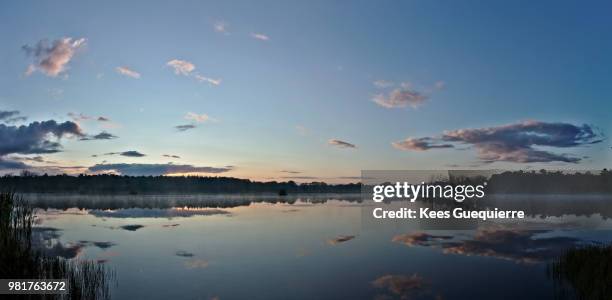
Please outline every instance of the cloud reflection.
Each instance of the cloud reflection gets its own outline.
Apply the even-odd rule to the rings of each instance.
[[[335,238],[327,240],[327,243],[330,245],[335,245],[349,241],[355,238],[357,236],[351,235],[340,235]]]
[[[404,275],[384,275],[371,282],[373,286],[380,289],[386,289],[388,292],[397,296],[401,299],[409,299],[415,297],[421,296],[430,292],[427,284],[421,276],[416,273],[410,276]],[[386,295],[376,298],[387,298]]]
[[[231,214],[227,211],[218,209],[198,208],[172,208],[168,209],[142,208],[127,208],[129,209],[107,210],[90,210],[88,214],[101,218],[164,218],[187,217],[198,216],[221,215]]]
[[[408,246],[421,246],[439,248],[446,254],[457,254],[469,256],[482,256],[508,260],[520,263],[537,263],[546,261],[559,256],[567,249],[579,245],[582,241],[578,239],[570,237],[555,236],[549,237],[541,237],[537,235],[551,232],[546,230],[525,230],[490,228],[485,228],[477,231],[473,237],[466,239],[455,239],[449,236],[441,235],[436,235],[420,232],[409,234],[404,234],[393,237],[392,241],[404,244]]]

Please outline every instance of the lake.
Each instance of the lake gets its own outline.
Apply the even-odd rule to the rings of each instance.
[[[363,222],[364,209],[368,204],[359,202],[359,195],[328,195],[296,197],[222,195],[210,196],[134,196],[24,195],[35,206],[46,208],[37,211],[35,236],[38,245],[49,254],[77,260],[94,260],[106,265],[115,275],[111,293],[113,299],[442,299],[553,299],[558,293],[548,271],[550,262],[572,247],[612,242],[609,217],[595,214],[574,215],[565,213],[553,216],[533,216],[533,222],[546,218],[553,219],[555,225],[535,230],[483,224],[469,230],[420,230],[395,221],[371,226]],[[572,225],[578,220],[596,219],[598,226],[590,228]]]

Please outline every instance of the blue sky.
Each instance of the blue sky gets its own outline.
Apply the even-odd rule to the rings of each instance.
[[[76,122],[83,134],[111,133],[115,139],[85,141],[65,135],[54,153],[0,152],[1,159],[25,161],[23,157],[41,156],[45,162],[28,162],[29,166],[41,168],[80,166],[79,173],[96,164],[175,164],[229,169],[223,175],[252,178],[345,181],[366,169],[524,168],[600,168],[609,162],[612,101],[612,40],[609,2],[547,1],[268,1],[129,1],[81,2],[23,1],[0,4],[0,35],[3,41],[0,45],[0,111],[17,111],[28,120],[6,122],[6,126],[27,126],[34,121]],[[40,40],[56,41],[65,38],[84,39],[57,75],[40,65],[41,58],[22,48],[34,49]],[[486,137],[450,139],[444,131],[485,129]],[[570,124],[578,128],[576,135],[559,134],[564,126],[519,126],[528,121],[546,125]],[[196,67],[179,75],[169,62],[176,59]],[[104,154],[131,150],[143,153],[143,157]],[[196,128],[178,132],[176,125],[196,124]],[[189,112],[201,116],[200,122],[184,119]],[[118,72],[118,66],[128,69],[135,78]],[[584,139],[583,124],[595,133]],[[533,142],[533,135],[547,137],[543,142]],[[36,66],[32,74],[26,74],[29,65]],[[75,118],[73,114],[82,114],[92,119]],[[338,144],[331,140],[343,141],[355,147]],[[111,122],[95,121],[101,115]],[[177,155],[181,158],[167,158],[163,154]]]

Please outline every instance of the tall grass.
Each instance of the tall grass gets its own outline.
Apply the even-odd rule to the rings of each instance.
[[[564,254],[552,262],[548,268],[548,274],[553,280],[555,284],[555,297],[562,299],[586,299],[591,300],[608,299],[612,299],[612,245],[591,245],[567,250]]]
[[[108,269],[104,265],[89,261],[74,261],[56,257],[45,256],[40,250],[32,248],[32,226],[34,219],[33,209],[21,198],[12,193],[2,192],[0,196],[0,278],[11,279],[67,279],[69,284],[69,295],[20,295],[24,299],[110,299],[110,287],[115,278],[114,272]]]

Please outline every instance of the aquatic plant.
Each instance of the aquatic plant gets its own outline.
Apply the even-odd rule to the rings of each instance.
[[[32,241],[32,227],[34,220],[34,209],[21,198],[12,193],[2,192],[0,196],[0,278],[13,279],[68,279],[69,294],[63,295],[21,295],[15,298],[35,299],[110,299],[110,288],[115,276],[114,272],[103,265],[90,261],[84,261],[68,260],[63,258],[45,256],[40,249],[34,249]]]
[[[589,245],[570,249],[548,265],[548,274],[553,280],[555,284],[555,297],[561,299],[612,299],[612,245]]]

